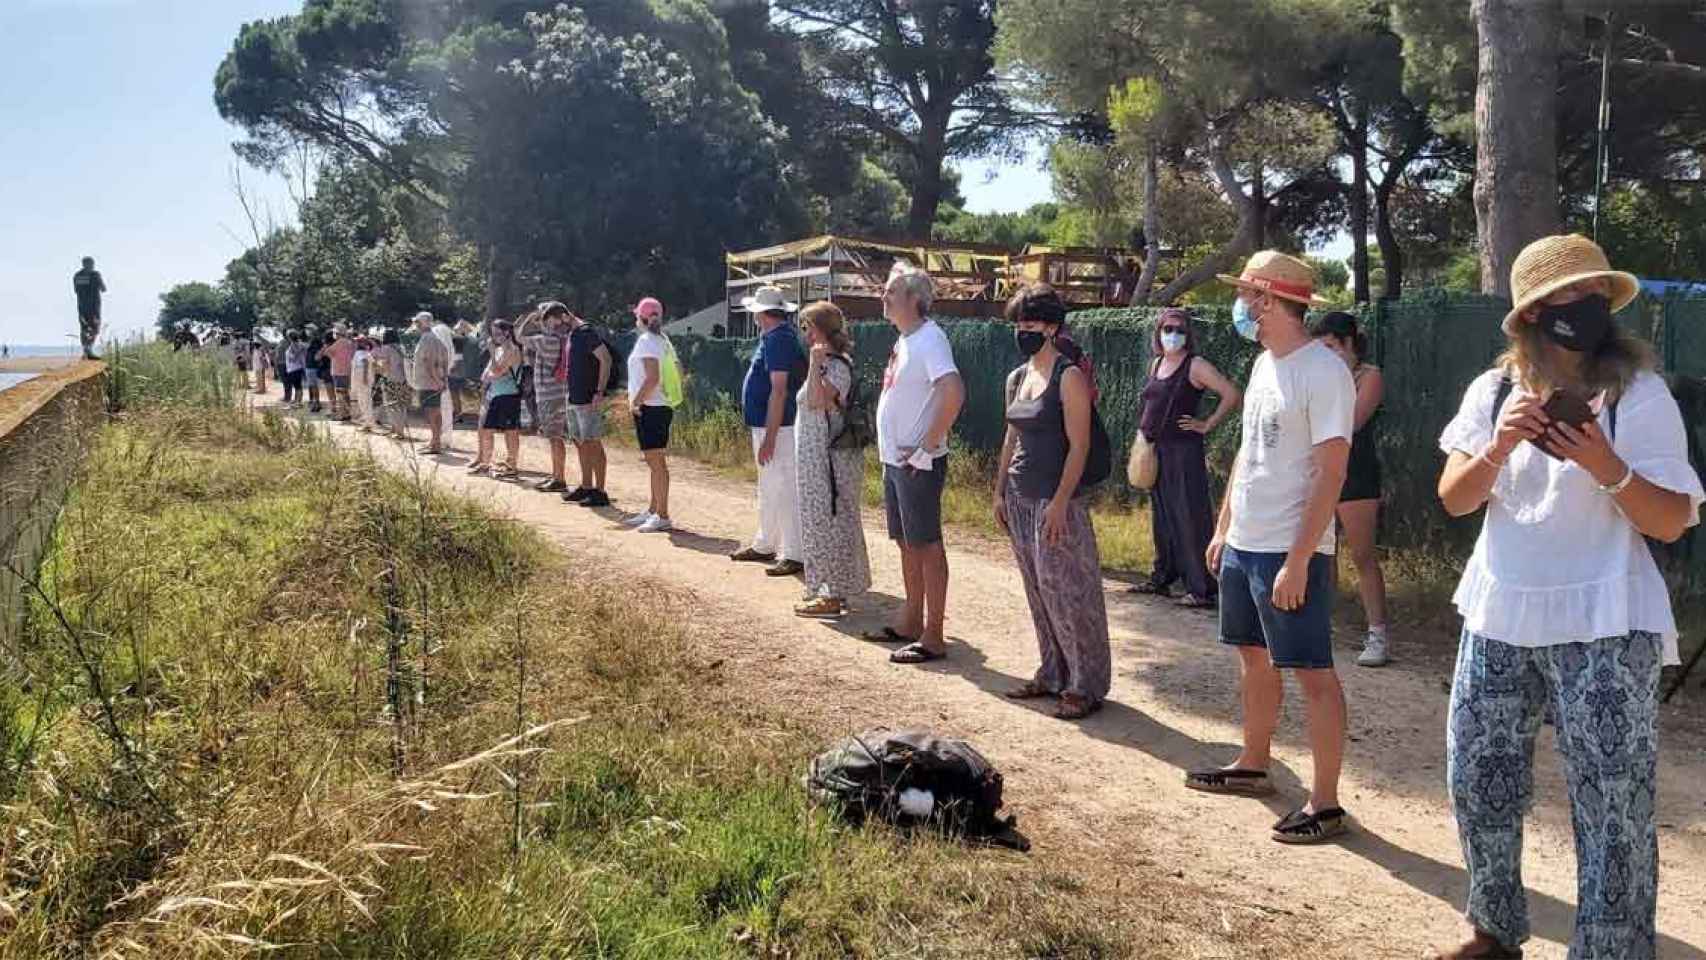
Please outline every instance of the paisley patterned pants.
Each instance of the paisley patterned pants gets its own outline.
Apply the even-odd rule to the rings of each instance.
[[[1111,686],[1111,660],[1109,634],[1097,543],[1087,506],[1075,500],[1068,510],[1065,536],[1057,546],[1049,546],[1043,529],[1047,502],[1009,494],[1006,499],[1012,547],[1020,570],[1039,645],[1040,664],[1032,682],[1050,692],[1071,693],[1095,704],[1104,700]]]
[[[1654,956],[1658,851],[1654,818],[1656,779],[1656,696],[1661,663],[1660,638],[1648,633],[1537,648],[1516,647],[1464,631],[1457,661],[1448,722],[1448,780],[1469,880],[1467,915],[1472,924],[1510,946],[1520,945],[1530,933],[1521,862],[1524,817],[1533,797],[1533,746],[1548,704],[1556,715],[1558,745],[1565,763],[1577,855],[1578,895],[1576,923],[1568,955],[1572,960],[1643,960]]]

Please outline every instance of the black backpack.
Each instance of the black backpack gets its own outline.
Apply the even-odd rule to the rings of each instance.
[[[876,434],[872,412],[856,369],[846,357],[835,355],[831,357],[849,366],[850,386],[843,409],[844,425],[829,441],[830,449],[863,449],[875,442]]]
[[[812,760],[804,783],[814,800],[832,806],[848,821],[858,823],[872,816],[902,826],[930,826],[958,836],[975,838],[1021,850],[1029,849],[1029,841],[1014,829],[1015,817],[1001,816],[1003,777],[978,751],[962,740],[943,738],[924,730],[888,731],[879,729],[865,732],[838,743]],[[919,818],[902,811],[900,797],[908,788],[928,791],[934,799],[929,815]]]
[[[1111,475],[1112,465],[1111,440],[1094,399],[1093,375],[1087,374],[1092,377],[1092,403],[1090,429],[1090,448],[1079,484],[1080,487],[1092,487],[1106,480]],[[1076,360],[1063,356],[1057,362],[1051,379],[1050,388],[1058,390],[1058,381],[1067,367],[1077,367],[1084,370],[1086,360]],[[1006,394],[1007,404],[1011,404],[1024,375],[1027,364],[1022,364],[1010,373],[1007,381]]]
[[[608,330],[601,326],[594,326],[594,330],[611,357],[611,365],[604,389],[605,394],[611,394],[625,388],[627,371],[626,356],[613,339]]]

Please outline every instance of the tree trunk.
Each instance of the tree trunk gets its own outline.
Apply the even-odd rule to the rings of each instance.
[[[1183,295],[1213,278],[1219,273],[1230,272],[1239,258],[1259,248],[1265,235],[1266,204],[1264,199],[1261,164],[1257,162],[1253,187],[1254,197],[1246,193],[1233,168],[1220,133],[1211,123],[1209,130],[1209,167],[1226,198],[1238,211],[1238,227],[1233,238],[1202,261],[1180,273],[1151,300],[1162,305],[1172,305]]]
[[[1158,270],[1160,257],[1160,230],[1158,204],[1158,159],[1155,144],[1151,140],[1146,151],[1144,181],[1144,234],[1146,254],[1143,266],[1134,288],[1130,303],[1134,305],[1148,304]]]
[[[1474,193],[1481,261],[1481,286],[1484,293],[1508,297],[1510,267],[1523,246],[1540,237],[1558,232],[1560,222],[1556,156],[1557,152],[1556,93],[1563,0],[1472,0],[1472,14],[1478,34],[1479,50],[1476,108],[1477,161]]]
[[[919,134],[915,153],[916,169],[912,185],[907,223],[908,240],[928,242],[932,237],[932,228],[942,191],[942,170],[946,155],[945,143],[947,119],[944,115],[939,123],[927,119]]]
[[[509,316],[515,268],[507,253],[500,244],[493,242],[487,250],[485,273],[485,295],[484,316],[487,320]]]
[[[1385,279],[1381,296],[1382,300],[1396,300],[1402,295],[1404,262],[1404,254],[1390,220],[1390,200],[1399,175],[1391,172],[1375,191],[1375,232],[1385,272]],[[1366,297],[1359,295],[1359,299],[1366,301]]]
[[[1349,206],[1350,228],[1353,242],[1352,279],[1356,303],[1367,303],[1370,298],[1370,276],[1368,252],[1369,210],[1368,148],[1369,142],[1369,117],[1367,107],[1359,102],[1356,108],[1352,136],[1348,138],[1353,180]]]

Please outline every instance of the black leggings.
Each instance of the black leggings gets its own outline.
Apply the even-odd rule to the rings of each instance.
[[[301,369],[293,372],[285,372],[282,376],[284,388],[284,401],[288,403],[299,401],[303,391],[302,386],[304,377]]]

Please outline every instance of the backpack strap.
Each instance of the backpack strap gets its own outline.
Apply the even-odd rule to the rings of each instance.
[[[1508,370],[1504,370],[1501,374],[1492,408],[1491,416],[1494,429],[1496,431],[1502,408],[1514,388],[1514,382]]]

